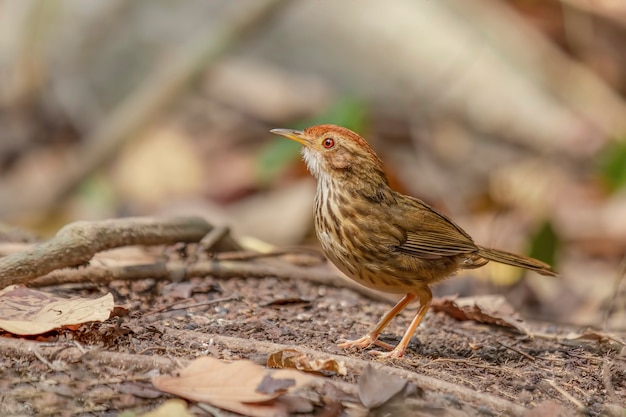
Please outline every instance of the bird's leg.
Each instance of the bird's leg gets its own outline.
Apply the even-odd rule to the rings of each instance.
[[[389,352],[372,351],[369,353],[381,358],[399,358],[403,356],[413,334],[419,325],[431,305],[432,293],[428,287],[423,287],[414,297],[418,297],[420,302],[420,306],[414,318],[407,329],[399,344],[392,350]]]
[[[378,337],[382,331],[396,315],[400,313],[406,306],[417,298],[417,295],[413,294],[406,294],[390,311],[385,314],[377,324],[367,335],[355,340],[346,340],[344,339],[340,340],[338,346],[345,349],[350,347],[365,348],[373,344],[389,350],[393,349],[392,345],[379,341],[378,342]]]

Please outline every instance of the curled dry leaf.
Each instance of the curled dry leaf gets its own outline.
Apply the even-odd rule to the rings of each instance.
[[[288,404],[280,401],[280,396],[290,390],[301,387],[312,381],[312,377],[300,372],[289,370],[281,370],[272,372],[248,360],[242,360],[231,363],[226,363],[212,357],[201,357],[191,362],[188,366],[181,370],[178,376],[159,376],[152,379],[154,386],[162,391],[178,395],[189,400],[205,402],[217,407],[252,417],[285,416],[289,415],[290,410]]]
[[[114,307],[113,296],[109,293],[97,299],[76,298],[72,299],[59,298],[47,293],[20,286],[10,286],[0,291],[0,328],[12,333],[20,335],[37,335],[65,326],[76,325],[92,321],[103,321],[108,319]]]
[[[530,335],[530,332],[525,323],[518,315],[510,304],[506,300],[503,296],[497,295],[482,296],[459,298],[445,298],[433,300],[431,308],[435,311],[443,312],[458,320],[473,320],[480,323],[494,324],[514,329],[523,334]]]
[[[340,375],[342,376],[347,374],[347,370],[343,362],[338,362],[332,359],[319,359],[309,360],[305,354],[294,349],[285,349],[274,353],[269,356],[267,362],[267,366],[271,368],[288,368],[321,375]]]

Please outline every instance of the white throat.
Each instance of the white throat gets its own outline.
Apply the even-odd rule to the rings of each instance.
[[[303,147],[301,152],[304,161],[308,169],[311,173],[318,181],[322,180],[325,175],[325,173],[321,166],[322,162],[321,158],[321,154],[313,151],[306,147]]]

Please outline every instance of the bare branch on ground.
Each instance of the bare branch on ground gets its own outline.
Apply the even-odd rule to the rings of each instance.
[[[72,223],[62,228],[55,237],[30,249],[0,259],[0,289],[15,284],[25,284],[38,277],[58,269],[82,265],[89,261],[96,253],[117,247],[133,245],[154,245],[171,244],[179,242],[198,242],[213,228],[204,219],[196,217],[166,219],[146,218],[127,218],[89,222],[83,221]]]

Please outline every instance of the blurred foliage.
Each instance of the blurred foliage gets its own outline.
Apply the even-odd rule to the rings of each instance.
[[[551,265],[554,267],[557,262],[557,253],[560,247],[560,243],[559,238],[551,222],[549,221],[544,221],[539,227],[530,241],[530,249],[529,256],[538,259]]]
[[[610,191],[615,191],[626,186],[626,140],[610,142],[601,155],[599,159],[599,169],[601,177],[608,187]]]
[[[104,213],[110,215],[108,212],[110,208],[117,206],[117,195],[111,183],[104,174],[100,173],[100,174],[90,176],[83,181],[79,187],[77,195],[78,199],[88,206],[90,214],[97,218],[99,214]]]
[[[362,132],[366,125],[367,117],[367,110],[366,105],[363,101],[353,97],[342,97],[334,102],[330,107],[316,117],[310,118],[294,124],[291,128],[302,130],[308,127],[319,124],[334,124],[344,126],[350,129],[358,132]],[[290,165],[299,158],[300,145],[292,141],[280,139],[273,141],[263,148],[259,154],[257,161],[257,171],[260,184],[265,185],[270,184],[286,167]]]

